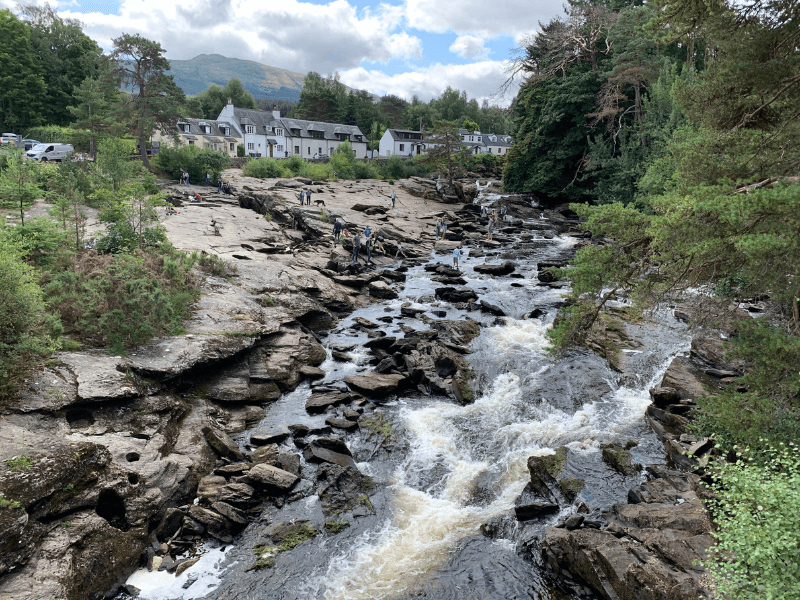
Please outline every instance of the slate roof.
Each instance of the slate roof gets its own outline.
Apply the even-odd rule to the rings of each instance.
[[[421,131],[408,130],[396,129],[388,129],[391,136],[395,141],[415,141],[419,142],[423,141],[422,138],[412,138],[404,137],[400,134],[413,134],[424,135]]]
[[[212,143],[220,143],[225,135],[220,128],[220,125],[229,126],[230,128],[230,123],[207,119],[187,118],[182,118],[177,122],[189,125],[189,131],[185,132],[178,129],[178,133],[189,139],[199,139],[192,136],[200,136]],[[206,125],[210,128],[210,133],[204,133],[199,126]],[[237,130],[231,126],[232,135]],[[229,141],[237,141],[233,139]]]
[[[276,126],[285,129],[287,137],[299,137],[292,134],[291,130],[295,129],[300,131],[299,138],[312,138],[310,131],[323,132],[323,139],[334,140],[339,140],[336,134],[347,134],[351,136],[357,135],[365,137],[362,131],[356,126],[352,125],[336,124],[290,118],[275,119],[271,111],[264,111],[253,109],[234,108],[234,121],[238,124],[247,124],[256,126],[256,132],[263,135],[267,132],[272,134]]]

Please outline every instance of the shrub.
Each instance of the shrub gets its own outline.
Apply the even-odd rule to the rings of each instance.
[[[242,171],[244,176],[262,178],[270,178],[281,177],[283,168],[280,163],[276,159],[268,157],[248,160],[244,166]]]
[[[717,499],[708,501],[719,529],[713,533],[717,543],[709,550],[713,558],[706,565],[715,578],[715,585],[719,597],[741,600],[759,600],[763,598],[800,598],[800,562],[796,559],[800,548],[800,449],[792,443],[768,448],[765,461],[755,461],[747,448],[737,453],[737,462],[717,464],[712,476]]]
[[[354,168],[356,161],[354,153],[349,143],[345,141],[337,147],[334,151],[329,164],[330,164],[333,171],[339,179],[354,179]]]
[[[153,159],[153,165],[169,174],[173,179],[180,179],[181,169],[189,172],[191,182],[197,184],[203,182],[206,169],[211,174],[212,180],[216,183],[222,171],[230,167],[231,163],[230,157],[226,153],[209,149],[202,149],[192,145],[177,147],[167,146],[162,148]]]
[[[394,179],[401,179],[405,178],[406,169],[404,163],[405,161],[398,156],[392,154],[386,161],[384,167],[384,171],[387,177]]]
[[[43,143],[61,143],[72,144],[77,152],[88,152],[92,133],[87,129],[75,129],[71,127],[65,127],[53,125],[35,127],[28,129],[24,136],[25,138],[34,139]]]
[[[355,179],[380,179],[382,176],[375,163],[368,163],[356,161],[353,170]]]
[[[245,148],[242,144],[238,144],[236,149],[237,151],[237,157],[245,157],[246,155]]]

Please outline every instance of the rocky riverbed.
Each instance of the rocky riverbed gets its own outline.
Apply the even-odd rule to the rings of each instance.
[[[163,183],[178,211],[163,222],[175,247],[215,254],[238,265],[232,280],[208,277],[183,336],[156,340],[121,357],[95,352],[62,353],[32,378],[4,416],[0,430],[0,492],[21,508],[0,510],[0,598],[53,598],[74,600],[119,594],[153,598],[437,598],[592,597],[615,598],[688,598],[703,594],[702,573],[693,563],[710,543],[698,477],[675,469],[696,467],[682,451],[707,452],[710,445],[687,434],[684,414],[703,386],[736,376],[711,335],[692,345],[685,325],[666,312],[651,323],[627,326],[616,341],[625,349],[614,369],[592,352],[577,352],[553,362],[547,354],[545,332],[562,302],[561,283],[553,282],[546,268],[567,263],[582,240],[569,211],[539,209],[529,198],[491,195],[485,181],[443,190],[426,181],[321,183],[304,180],[254,180],[229,171],[235,195],[207,194],[208,188]],[[351,264],[348,244],[332,245],[333,219],[355,232],[369,225],[383,239],[387,254],[373,254],[373,265]],[[478,202],[508,205],[510,215],[487,243],[479,204],[434,201],[468,199],[482,191]],[[434,222],[443,216],[450,224],[445,241],[434,242]],[[312,206],[300,206],[295,196],[300,189],[312,190]],[[452,269],[452,248],[464,248],[463,265]],[[204,194],[201,203],[189,203],[186,192]],[[399,245],[409,258],[394,260]]]

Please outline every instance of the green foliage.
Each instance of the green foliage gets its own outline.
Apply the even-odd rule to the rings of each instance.
[[[455,154],[460,152],[465,147],[458,132],[458,125],[451,121],[436,121],[434,129],[426,138],[426,142],[434,146],[425,149],[425,164],[434,169],[446,172],[451,185],[457,172],[457,163],[455,159]]]
[[[46,91],[41,64],[31,43],[31,32],[29,27],[18,19],[9,9],[2,9],[0,13],[0,55],[3,67],[0,71],[0,128],[4,132],[22,130],[43,121],[43,101]]]
[[[270,157],[261,158],[248,160],[243,167],[242,172],[244,176],[263,178],[271,178],[280,177],[284,168],[280,161]]]
[[[334,150],[329,163],[339,179],[355,179],[355,165],[356,163],[355,154],[349,142],[345,141]]]
[[[41,195],[42,190],[38,182],[40,167],[33,162],[25,159],[23,150],[11,150],[6,153],[6,167],[0,175],[0,206],[14,208],[19,210],[21,224],[24,224],[24,210],[33,203],[35,199]]]
[[[328,533],[333,534],[337,534],[350,526],[350,523],[347,521],[330,521],[325,523],[325,528]]]
[[[747,448],[736,452],[737,460],[732,463],[719,462],[714,465],[712,487],[718,498],[706,502],[714,515],[718,529],[712,533],[717,540],[710,550],[713,559],[704,563],[714,577],[714,585],[720,597],[747,600],[766,598],[790,600],[800,598],[800,564],[797,559],[800,542],[800,451],[794,443],[767,448],[765,456],[756,456]]]
[[[237,147],[237,157],[244,157],[246,156],[246,152],[244,147],[242,144],[238,144]]]
[[[0,494],[0,509],[9,509],[14,510],[22,508],[20,501],[10,500],[5,498],[1,492]]]
[[[153,159],[154,166],[166,172],[174,179],[180,179],[181,170],[188,171],[191,180],[197,183],[204,181],[204,175],[207,169],[213,182],[217,183],[222,171],[230,167],[231,159],[226,153],[207,148],[202,150],[196,146],[188,145],[178,147],[164,146]]]
[[[254,109],[257,107],[253,96],[244,89],[240,80],[235,78],[229,79],[224,88],[216,84],[212,84],[204,91],[199,94],[195,97],[200,109],[200,113],[193,116],[209,119],[217,119],[223,109],[227,104],[229,98],[237,108]]]
[[[16,472],[21,471],[28,470],[32,467],[33,463],[31,459],[24,455],[23,455],[4,461],[9,471]]]
[[[128,160],[131,155],[129,146],[122,140],[118,138],[110,138],[101,141],[98,148],[98,154],[96,162],[98,169],[107,179],[111,181],[114,191],[118,190],[123,182],[130,177],[133,171],[133,166]]]

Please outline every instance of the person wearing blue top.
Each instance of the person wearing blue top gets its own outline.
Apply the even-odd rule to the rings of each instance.
[[[436,225],[436,240],[438,240],[440,236],[441,232],[441,220],[437,220]]]
[[[458,247],[453,250],[453,266],[454,268],[458,268],[459,264],[459,260],[461,256],[461,251]]]
[[[371,228],[368,226],[363,230],[362,235],[364,236],[365,240],[368,240],[372,232]]]

